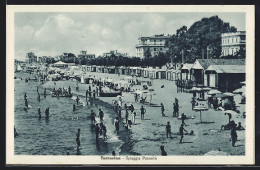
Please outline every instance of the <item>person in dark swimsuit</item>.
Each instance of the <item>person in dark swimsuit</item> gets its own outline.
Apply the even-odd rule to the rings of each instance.
[[[80,130],[79,128],[77,134],[76,132],[76,136],[77,150],[78,150],[80,146]]]

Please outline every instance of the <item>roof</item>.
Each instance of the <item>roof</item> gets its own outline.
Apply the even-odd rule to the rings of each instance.
[[[197,59],[192,67],[192,69],[201,69],[205,70],[206,69],[211,65],[241,65],[245,66],[245,59]]]
[[[185,70],[190,70],[194,64],[184,64],[182,68],[182,70],[187,69]]]
[[[68,65],[68,64],[61,61],[54,63],[54,65]]]
[[[238,65],[234,67],[234,65],[211,65],[205,70],[208,71],[215,71],[217,73],[245,73],[245,66],[241,65]]]

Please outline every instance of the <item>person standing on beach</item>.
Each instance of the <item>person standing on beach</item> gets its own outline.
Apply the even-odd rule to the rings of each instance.
[[[126,124],[128,124],[128,120],[129,114],[127,109],[125,115]]]
[[[179,99],[175,98],[176,112],[176,117],[179,117],[179,107],[178,100]]]
[[[39,103],[40,101],[40,94],[38,92],[38,97],[37,98]]]
[[[91,90],[89,90],[89,99],[91,99]]]
[[[26,98],[25,101],[25,107],[28,108],[28,102]]]
[[[76,109],[76,106],[77,105],[73,104],[73,113]]]
[[[144,119],[144,115],[146,112],[146,110],[142,105],[140,111],[141,109],[141,119],[143,120]]]
[[[38,86],[37,89],[37,93],[39,93],[38,90]]]
[[[116,117],[115,122],[115,126],[117,134],[119,133],[119,119],[120,118]]]
[[[232,143],[232,147],[235,147],[235,143],[237,140],[237,133],[234,127],[231,129],[231,137]]]
[[[24,100],[27,100],[27,96],[25,92],[24,96]]]
[[[68,89],[68,93],[71,94],[71,87],[69,85]]]
[[[100,108],[99,111],[100,122],[103,122],[104,113],[103,112]]]
[[[93,91],[93,99],[97,98],[96,97],[96,93],[94,89]]]
[[[118,108],[118,114],[120,121],[122,118],[121,114],[122,110],[121,106],[120,105]]]
[[[135,112],[134,111],[134,107],[132,103],[130,106],[131,113]]]
[[[80,100],[78,96],[77,96],[76,100],[78,106],[79,104],[79,100]]]
[[[98,141],[99,137],[100,129],[97,123],[95,129],[96,139],[96,143]]]
[[[77,150],[78,150],[80,146],[80,130],[79,128],[77,134],[76,132],[76,136]]]
[[[86,90],[86,100],[87,102],[88,94],[89,93],[88,90]]]
[[[184,121],[186,118],[186,116],[183,112],[181,116],[182,124],[186,126],[187,126]]]
[[[106,134],[107,133],[107,129],[105,125],[103,124],[102,130],[103,132],[103,137],[105,141],[107,138],[108,138]]]
[[[163,103],[161,103],[161,108],[162,116],[165,116],[164,111],[165,111]]]
[[[96,115],[94,111],[92,109],[91,111],[91,123],[92,125],[95,124],[96,120],[95,122],[95,117]]]
[[[39,107],[38,110],[38,119],[41,119],[41,111]]]
[[[136,112],[133,112],[131,113],[132,119],[133,124],[135,124],[135,120]]]
[[[171,138],[171,129],[170,122],[168,120],[166,127],[166,135],[168,139],[168,134]]]
[[[173,117],[176,117],[177,112],[176,109],[176,105],[177,104],[173,103]]]
[[[49,108],[46,108],[45,113],[46,119],[50,118],[49,117]]]
[[[195,97],[193,97],[191,102],[192,106],[192,111],[194,109],[196,102]]]
[[[164,151],[164,146],[162,146],[164,145],[160,146],[161,154],[163,156],[167,156],[167,154],[165,150]]]
[[[47,93],[46,92],[46,87],[44,90],[44,98],[45,98]]]
[[[179,129],[180,137],[181,135],[180,143],[183,143],[183,140],[182,142],[184,135],[183,131],[188,132],[184,129],[183,124],[181,124],[181,127]]]

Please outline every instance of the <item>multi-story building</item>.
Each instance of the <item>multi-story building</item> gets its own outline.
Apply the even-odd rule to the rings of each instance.
[[[167,41],[170,37],[170,35],[164,36],[164,34],[159,34],[161,35],[156,35],[149,37],[139,37],[138,40],[138,44],[136,46],[136,56],[142,58],[144,58],[147,51],[150,51],[152,57],[159,54],[159,52],[165,53],[165,52],[169,49],[165,47],[166,40]]]
[[[78,56],[79,61],[80,60],[89,59],[94,59],[95,58],[95,54],[87,54],[87,50],[85,51],[81,51],[79,55]]]
[[[237,52],[241,50],[245,50],[246,44],[246,32],[244,31],[238,31],[240,32],[229,33],[225,33],[221,34],[222,42],[222,56],[232,55],[236,55]]]
[[[116,50],[110,50],[110,52],[103,53],[102,57],[110,57],[112,55],[118,56],[129,57],[127,53],[121,53]]]
[[[35,56],[33,52],[30,52],[26,54],[26,62],[30,64],[33,63],[37,63],[37,56]]]

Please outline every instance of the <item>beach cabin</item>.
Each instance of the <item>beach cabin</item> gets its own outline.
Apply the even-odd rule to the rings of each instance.
[[[87,72],[91,72],[91,66],[86,66],[86,70]]]
[[[121,67],[118,67],[119,74],[121,75],[125,75],[125,67],[123,66],[119,66]]]
[[[148,70],[148,78],[155,79],[156,79],[156,69],[150,68]]]
[[[111,74],[115,74],[115,66],[112,66],[108,67],[108,73]]]
[[[131,75],[131,71],[130,67],[126,67],[126,75]]]
[[[240,88],[241,86],[241,82],[245,81],[246,72],[245,71],[245,65],[210,65],[205,71],[205,86],[216,88],[221,91],[224,92],[232,92],[236,89]]]
[[[138,67],[130,67],[130,75],[135,76],[139,75],[137,73]]]
[[[166,73],[166,79],[172,81],[173,79],[173,70],[171,69],[169,70],[167,70]]]
[[[148,78],[149,76],[149,68],[144,68],[143,71],[143,76],[144,78]]]
[[[166,70],[162,69],[156,69],[156,79],[166,79]]]
[[[183,67],[181,69],[181,80],[190,80],[191,78],[191,69],[193,65],[194,64],[183,64]]]
[[[96,72],[96,67],[97,66],[93,65],[89,68],[91,68],[91,72]]]
[[[206,85],[207,77],[204,73],[205,70],[211,65],[245,65],[245,59],[197,59],[194,63],[191,69],[191,80],[197,85],[202,85],[200,86]]]

